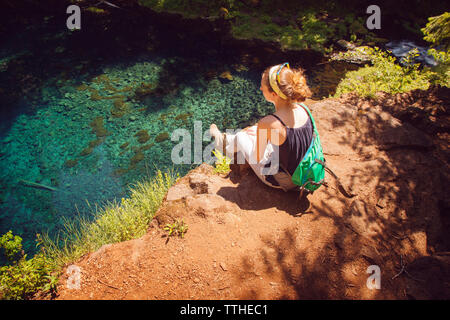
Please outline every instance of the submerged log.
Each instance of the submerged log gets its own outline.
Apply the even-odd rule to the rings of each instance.
[[[25,180],[21,179],[23,180],[19,180],[19,184],[20,183],[26,186],[35,188],[47,190],[52,191],[57,191],[57,189],[52,187],[37,183]]]

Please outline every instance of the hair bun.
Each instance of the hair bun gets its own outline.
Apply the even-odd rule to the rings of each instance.
[[[290,99],[295,100],[303,101],[307,98],[311,96],[312,94],[308,86],[302,69],[298,68],[299,69],[291,69],[291,74],[292,74],[291,78],[289,82],[286,86],[286,90]]]

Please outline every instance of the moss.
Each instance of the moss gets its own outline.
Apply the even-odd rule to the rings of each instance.
[[[167,132],[163,132],[159,134],[158,134],[155,139],[156,142],[159,143],[160,143],[168,139],[169,139],[169,134]]]
[[[97,137],[104,137],[110,135],[111,133],[109,132],[104,128],[103,121],[104,120],[102,116],[99,116],[95,118],[94,119],[90,124],[93,133],[95,133]]]
[[[342,18],[343,15],[351,9],[341,5],[332,4],[337,8],[331,9],[328,5],[324,6],[315,3],[306,4],[300,8],[294,5],[295,1],[283,1],[283,5],[274,10],[273,3],[266,1],[251,0],[247,1],[195,1],[197,5],[192,5],[189,1],[171,0],[139,0],[140,5],[149,7],[158,12],[166,12],[180,14],[185,18],[208,17],[212,19],[224,19],[229,26],[233,37],[239,39],[258,39],[268,42],[277,42],[281,44],[282,49],[292,49],[296,50],[311,49],[323,52],[330,50],[325,47],[325,43],[344,38],[369,36],[374,34],[365,28],[364,17],[355,17],[353,13]]]
[[[147,131],[143,129],[136,133],[134,136],[138,138],[138,142],[142,144],[146,142],[150,139],[150,137]]]
[[[76,164],[77,166],[78,160],[76,159],[69,159],[71,160],[67,160],[64,165],[68,168],[71,168],[75,166]]]

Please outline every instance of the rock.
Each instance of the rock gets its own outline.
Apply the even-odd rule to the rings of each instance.
[[[227,201],[220,196],[213,194],[200,194],[186,199],[186,203],[187,207],[197,211],[201,211],[204,215],[208,213],[219,212],[225,212],[230,211],[231,204],[227,203]]]
[[[172,186],[168,191],[166,198],[167,201],[172,201],[181,199],[194,195],[194,193],[192,189],[187,186],[183,184],[179,184]]]
[[[208,176],[203,174],[200,174],[194,173],[189,176],[189,180],[190,186],[196,194],[200,194],[211,193],[211,189],[210,185],[211,181],[210,181]]]

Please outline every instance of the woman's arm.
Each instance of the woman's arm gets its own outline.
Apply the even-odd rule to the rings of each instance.
[[[258,122],[257,126],[256,139],[257,137],[256,152],[257,162],[259,163],[262,158],[263,158],[265,150],[267,146],[268,141],[272,140],[271,139],[271,133],[272,125],[273,121],[272,121],[266,117],[265,117]]]
[[[267,146],[268,142],[270,142],[274,145],[280,145],[280,142],[285,140],[286,133],[284,127],[276,118],[268,116],[262,119],[258,122],[257,130],[256,134],[257,138],[257,152],[256,154],[258,163],[263,158],[265,150]]]

